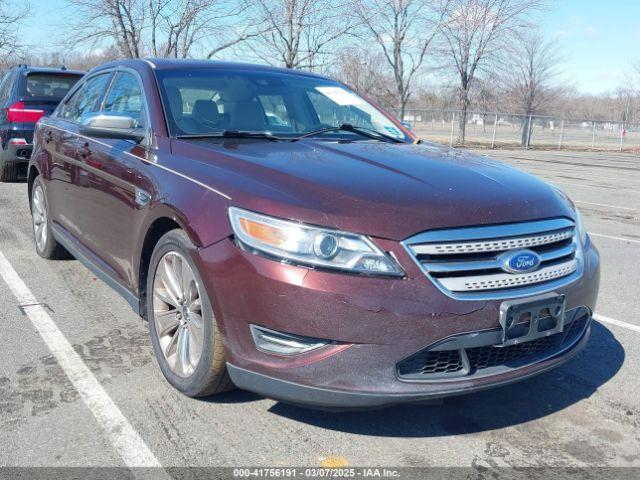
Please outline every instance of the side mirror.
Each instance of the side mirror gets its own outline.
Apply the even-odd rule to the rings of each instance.
[[[88,117],[80,122],[79,134],[89,137],[117,139],[131,140],[137,143],[141,142],[145,138],[146,134],[144,129],[136,126],[137,122],[134,118],[123,115],[114,115],[99,114]]]

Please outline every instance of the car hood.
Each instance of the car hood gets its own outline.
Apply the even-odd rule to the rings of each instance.
[[[177,141],[172,146],[174,157],[184,166],[188,165],[189,175],[229,195],[232,205],[272,215],[379,237],[400,240],[425,230],[466,226],[515,222],[563,216],[573,218],[573,212],[567,201],[550,185],[530,175],[490,158],[433,145],[394,144],[379,142],[335,142],[319,140],[304,140],[296,142],[274,142],[247,140],[205,141]]]

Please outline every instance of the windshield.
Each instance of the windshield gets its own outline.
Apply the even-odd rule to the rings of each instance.
[[[275,72],[254,72],[211,69],[178,70],[158,71],[157,75],[170,129],[173,136],[219,134],[225,131],[257,132],[270,134],[282,138],[291,138],[326,128],[347,124],[381,133],[405,141],[411,141],[385,114],[352,91],[334,81],[308,76]],[[319,138],[358,140],[369,140],[357,133],[341,130],[323,133]]]

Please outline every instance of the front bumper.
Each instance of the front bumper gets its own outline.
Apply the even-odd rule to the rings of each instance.
[[[358,409],[377,408],[396,404],[429,402],[451,396],[460,395],[503,386],[518,382],[553,369],[570,360],[578,354],[588,342],[589,326],[577,343],[562,354],[544,362],[538,363],[532,368],[503,377],[492,377],[489,382],[475,383],[465,382],[451,383],[442,389],[436,389],[426,385],[422,392],[410,393],[386,393],[362,391],[349,391],[299,384],[262,374],[226,363],[232,382],[239,388],[255,392],[261,395],[290,403],[326,409]]]
[[[407,402],[419,402],[501,386],[530,377],[556,367],[576,355],[588,341],[589,325],[571,346],[531,364],[490,375],[453,378],[440,381],[410,381],[399,378],[397,366],[402,361],[429,346],[456,335],[500,329],[499,318],[500,300],[457,300],[442,294],[418,268],[408,255],[393,242],[375,239],[384,250],[393,252],[407,272],[406,279],[375,278],[314,270],[279,263],[241,250],[229,239],[198,251],[196,261],[201,271],[228,349],[227,357],[229,373],[238,387],[287,402],[326,408],[367,408]],[[305,354],[287,357],[262,352],[256,348],[249,328],[251,324],[297,335],[332,340],[332,344]],[[566,295],[567,310],[583,307],[594,312],[599,280],[599,255],[589,241],[585,248],[583,276],[556,293]]]

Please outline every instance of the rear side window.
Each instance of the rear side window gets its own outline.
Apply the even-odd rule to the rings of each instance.
[[[99,103],[105,91],[111,74],[100,74],[90,79],[75,92],[66,102],[61,108],[57,116],[75,122],[79,122],[82,116],[91,113],[99,111]]]
[[[26,81],[26,96],[41,98],[63,98],[67,93],[77,82],[82,77],[77,75],[63,74],[37,73],[28,73]]]
[[[133,74],[125,72],[118,72],[111,86],[104,102],[103,111],[115,114],[119,114],[130,117],[136,120],[138,127],[146,127],[146,118],[145,105],[141,88],[137,79]]]

